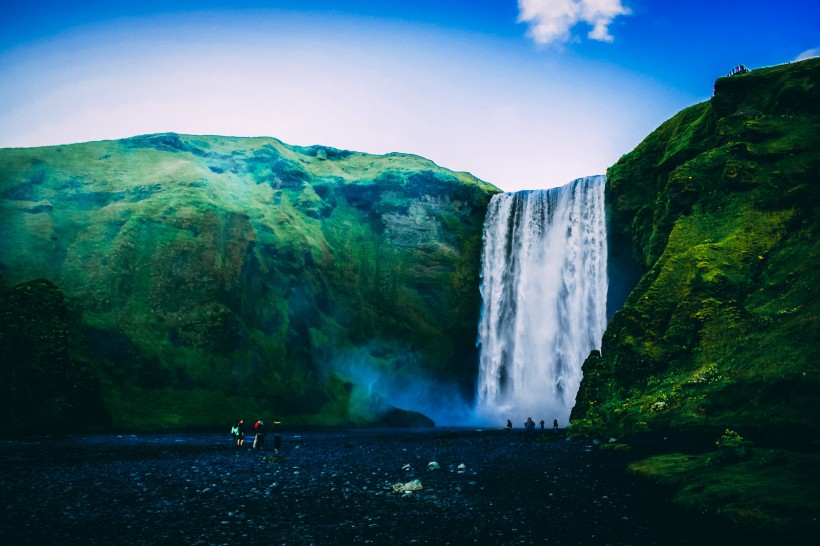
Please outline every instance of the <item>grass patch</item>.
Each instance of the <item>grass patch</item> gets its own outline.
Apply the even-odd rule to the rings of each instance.
[[[779,449],[751,448],[743,460],[724,464],[714,464],[716,452],[694,455],[675,453],[655,456],[632,463],[629,467],[630,472],[674,489],[673,501],[696,513],[708,512],[742,527],[782,534],[784,538],[817,536],[820,531],[818,520],[820,513],[820,474],[816,471],[820,463],[820,456]]]

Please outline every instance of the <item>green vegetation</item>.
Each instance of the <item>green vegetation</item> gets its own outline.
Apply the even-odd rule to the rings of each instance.
[[[809,448],[820,433],[820,344],[820,297],[820,209],[820,58],[718,79],[712,99],[683,111],[662,125],[608,171],[607,201],[611,230],[611,258],[636,264],[643,274],[623,307],[608,324],[601,351],[590,356],[584,364],[584,376],[572,416],[572,431],[600,438],[629,438],[648,433],[695,435],[714,438],[728,429],[761,445]],[[700,505],[767,525],[805,519],[806,509],[796,506],[803,502],[817,514],[816,458],[791,452],[750,449],[751,459],[738,456],[744,448],[729,449],[731,434],[716,453],[702,456],[668,455],[635,464],[635,469],[681,488],[676,498],[688,506]],[[705,467],[709,461],[732,460],[732,464]],[[799,483],[793,502],[788,498],[790,486]],[[777,452],[777,462],[766,455]]]
[[[271,138],[235,138],[162,134],[74,145],[0,150],[0,274],[7,294],[17,293],[30,279],[44,278],[63,299],[72,329],[55,328],[41,333],[35,342],[50,348],[32,354],[6,346],[3,387],[14,401],[3,408],[3,431],[32,430],[53,390],[30,391],[29,383],[41,373],[67,378],[64,367],[82,369],[98,403],[94,421],[98,426],[137,430],[230,423],[238,416],[279,415],[293,420],[327,423],[372,420],[376,410],[353,371],[368,370],[407,378],[432,377],[470,391],[474,372],[474,336],[480,304],[478,289],[481,229],[487,202],[497,189],[467,174],[448,171],[423,158],[401,154],[378,156],[319,147],[293,147]],[[29,318],[4,307],[0,331],[6,340],[27,326]],[[87,423],[53,407],[68,428],[87,428]],[[61,361],[44,354],[59,345]]]
[[[33,432],[51,433],[79,426],[92,430],[104,429],[109,423],[99,394],[99,384],[93,372],[84,362],[72,359],[71,355],[78,324],[67,309],[62,292],[52,283],[44,279],[20,283],[11,288],[0,288],[0,393],[0,411],[6,421],[4,426],[11,431],[25,426],[34,427]]]
[[[819,87],[820,62],[816,59],[717,80],[713,100],[686,109],[660,127],[608,171],[608,204],[613,234],[615,259],[634,259],[645,272],[623,307],[612,319],[605,334],[601,354],[593,354],[584,365],[584,378],[573,415],[573,429],[608,437],[667,430],[698,430],[714,434],[729,427],[754,436],[817,434],[820,429],[820,386],[818,330],[820,272],[818,267],[820,223],[817,174],[820,170],[820,99]]]
[[[713,460],[714,454],[702,454],[696,455],[676,453],[655,456],[630,464],[629,471],[675,490],[674,501],[695,513],[715,515],[745,529],[779,534],[781,540],[787,542],[793,537],[816,537],[820,527],[817,518],[820,513],[820,497],[816,494],[820,487],[820,478],[816,470],[820,460],[820,456],[780,449],[767,449],[751,448],[745,457],[717,465]]]

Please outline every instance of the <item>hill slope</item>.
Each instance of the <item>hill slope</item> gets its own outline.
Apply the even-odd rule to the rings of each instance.
[[[712,99],[682,111],[661,126],[608,171],[607,201],[612,241],[609,255],[622,263],[617,271],[630,271],[629,262],[642,274],[622,309],[615,314],[605,332],[601,354],[594,353],[584,362],[582,384],[571,416],[574,433],[639,441],[641,436],[670,439],[684,435],[688,442],[674,444],[688,453],[666,453],[632,464],[632,471],[675,488],[675,500],[699,514],[710,512],[749,528],[775,532],[778,540],[802,541],[817,535],[820,483],[818,446],[820,441],[820,242],[820,58],[718,79]]]
[[[815,59],[717,80],[713,99],[686,109],[662,125],[608,171],[607,199],[615,254],[629,253],[644,274],[622,308],[611,320],[603,340],[602,355],[594,355],[584,364],[584,377],[573,418],[579,427],[603,428],[614,434],[667,429],[711,429],[717,433],[730,426],[759,434],[820,432],[818,345],[820,234],[820,60]]]
[[[447,171],[422,158],[400,154],[376,156],[321,147],[292,147],[272,138],[235,138],[162,134],[119,140],[40,148],[0,150],[0,271],[5,312],[0,323],[4,409],[28,424],[49,414],[65,421],[111,422],[115,428],[152,428],[223,423],[227,417],[281,414],[328,422],[369,420],[391,405],[390,394],[367,390],[384,374],[411,383],[429,378],[452,383],[455,393],[470,390],[475,364],[474,336],[480,304],[477,281],[484,210],[495,188],[466,174]],[[59,375],[76,379],[66,392],[59,392]],[[50,346],[48,351],[25,352],[20,345]],[[63,371],[54,367],[53,353],[61,354]],[[60,306],[59,324],[54,325],[54,306]],[[57,395],[62,405],[49,402]]]

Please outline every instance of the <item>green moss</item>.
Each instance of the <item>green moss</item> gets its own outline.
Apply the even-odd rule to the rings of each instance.
[[[602,356],[591,357],[584,365],[584,377],[573,413],[574,428],[604,437],[672,429],[717,430],[741,426],[754,436],[787,438],[797,430],[814,437],[819,433],[818,374],[814,373],[819,348],[808,340],[818,339],[818,228],[820,136],[816,106],[793,91],[788,105],[777,98],[785,86],[815,97],[818,90],[807,83],[820,72],[820,62],[813,60],[719,80],[712,100],[682,111],[655,131],[608,171],[608,205],[613,235],[631,243],[631,248],[614,246],[610,255],[631,251],[645,272],[621,310],[612,318],[604,336]]]
[[[0,282],[0,387],[0,433],[16,435],[35,432],[57,433],[79,427],[100,431],[109,425],[110,417],[101,400],[99,379],[90,366],[74,354],[76,333],[81,327],[66,305],[64,295],[56,285],[45,279],[36,280],[7,286]]]
[[[80,319],[71,357],[88,363],[99,378],[116,429],[234,421],[230,405],[244,395],[251,407],[309,421],[345,419],[334,406],[335,388],[326,384],[337,353],[378,341],[419,354],[423,371],[468,387],[472,381],[475,325],[479,310],[478,275],[481,229],[487,202],[497,189],[467,174],[448,171],[423,158],[402,154],[377,156],[322,147],[294,148],[274,139],[163,134],[65,146],[0,150],[0,221],[5,238],[0,244],[0,270],[12,283],[43,276],[63,289],[68,307]],[[211,397],[213,408],[200,413],[198,404]]]
[[[778,534],[783,541],[793,537],[799,540],[816,535],[820,528],[817,517],[820,512],[820,480],[815,470],[820,461],[820,456],[778,449],[761,449],[753,448],[743,460],[717,465],[713,461],[717,453],[694,455],[674,453],[657,456],[632,463],[629,468],[631,472],[675,489],[674,501],[695,514],[708,513],[719,517],[747,530],[759,530]]]
[[[819,98],[820,60],[815,59],[717,80],[713,99],[681,112],[656,130],[608,171],[607,200],[612,237],[611,259],[636,261],[642,268],[642,277],[607,327],[601,353],[594,353],[584,362],[582,383],[572,414],[571,434],[605,438],[630,438],[654,433],[722,436],[713,452],[702,454],[664,454],[632,464],[631,471],[671,487],[676,501],[696,514],[707,512],[744,528],[770,532],[785,540],[804,540],[818,534],[818,456],[781,449],[754,448],[733,429],[759,445],[808,447],[820,437],[820,375],[815,371],[820,352],[818,345],[820,234],[820,163]]]
[[[246,396],[226,394],[222,392],[203,389],[183,390],[171,388],[115,391],[110,393],[107,404],[113,411],[112,417],[117,429],[123,431],[140,431],[176,428],[209,427],[221,424],[227,425],[241,416],[256,418],[272,416],[271,409]]]

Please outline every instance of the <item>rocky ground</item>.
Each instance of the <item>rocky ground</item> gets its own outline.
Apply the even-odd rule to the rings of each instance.
[[[624,473],[626,455],[601,452],[583,442],[566,440],[550,431],[527,437],[521,432],[436,429],[419,431],[346,430],[287,432],[280,453],[232,447],[226,434],[174,434],[123,436],[97,436],[0,442],[0,544],[295,544],[592,544],[671,545],[752,542],[751,538],[676,509],[661,491]],[[433,460],[440,468],[427,470]]]

